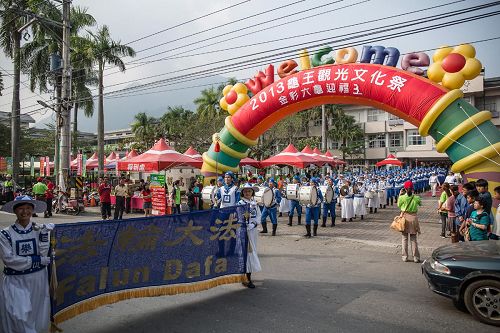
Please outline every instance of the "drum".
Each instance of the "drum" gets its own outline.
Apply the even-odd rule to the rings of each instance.
[[[266,207],[270,207],[273,204],[274,200],[274,192],[271,188],[267,187],[259,187],[259,190],[256,192],[254,197],[257,204],[262,205]]]
[[[300,203],[306,205],[315,205],[317,201],[317,190],[315,186],[302,186],[301,188],[300,186],[298,198]]]
[[[329,185],[322,185],[324,186],[319,186],[319,187],[321,191],[325,202],[327,203],[331,203],[333,199],[334,195],[334,193],[333,188]]]
[[[206,186],[202,188],[201,197],[203,201],[204,202],[210,204],[214,204],[216,200],[215,201],[215,196],[217,188],[217,186]]]
[[[365,198],[370,199],[376,198],[375,197],[376,194],[375,191],[371,190],[370,191],[366,191],[365,194]]]
[[[288,184],[286,187],[286,198],[290,200],[298,200],[298,195],[300,187],[300,185],[298,184]]]

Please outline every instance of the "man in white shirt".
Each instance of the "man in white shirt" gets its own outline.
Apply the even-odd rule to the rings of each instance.
[[[435,172],[432,172],[430,177],[429,180],[429,185],[431,188],[432,193],[432,197],[435,197],[438,186],[442,186],[441,185]]]
[[[454,176],[453,172],[450,171],[446,177],[444,182],[449,184],[452,185],[457,185],[456,181],[456,177]]]

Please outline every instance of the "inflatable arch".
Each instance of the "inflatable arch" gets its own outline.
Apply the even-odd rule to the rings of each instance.
[[[258,137],[282,119],[299,111],[324,104],[355,104],[371,106],[386,111],[403,119],[418,127],[421,136],[431,135],[436,141],[436,150],[447,154],[453,162],[452,171],[461,172],[469,179],[484,178],[491,182],[490,188],[500,185],[500,133],[491,121],[491,113],[487,111],[479,111],[464,100],[462,90],[449,90],[425,78],[397,68],[383,65],[360,63],[338,65],[327,65],[304,70],[285,77],[265,87],[248,100],[225,120],[225,126],[218,134],[214,134],[212,144],[209,150],[203,154],[204,163],[201,171],[208,178],[229,170],[237,172],[240,159],[246,158],[249,147],[257,144]]]

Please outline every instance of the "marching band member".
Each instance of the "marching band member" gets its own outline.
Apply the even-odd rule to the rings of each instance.
[[[363,220],[366,213],[365,198],[364,196],[366,191],[364,186],[363,181],[359,180],[357,183],[357,188],[355,193],[354,194],[353,204],[354,212],[355,217],[360,216],[361,216],[361,220]]]
[[[367,188],[368,190],[373,192],[374,193],[373,198],[368,199],[368,207],[370,208],[369,213],[377,213],[377,209],[380,205],[379,201],[378,192],[378,183],[376,178],[372,178],[371,182],[368,184]]]
[[[295,209],[297,213],[298,225],[302,225],[301,224],[302,206],[300,204],[298,200],[289,200],[290,202],[289,219],[288,225],[292,227],[292,222],[294,214]],[[293,185],[294,184],[300,184],[300,180],[299,176],[294,176],[292,180]]]
[[[2,210],[16,215],[17,219],[12,225],[0,231],[0,257],[4,265],[4,273],[0,281],[0,331],[5,333],[30,332],[45,332],[49,326],[50,310],[49,281],[46,267],[50,264],[49,249],[50,231],[54,228],[54,224],[41,225],[30,222],[33,212],[43,213],[46,209],[46,202],[35,200],[28,196],[20,196],[2,206]]]
[[[341,212],[342,222],[346,222],[348,218],[351,223],[354,216],[353,195],[353,189],[352,189],[350,181],[346,180],[345,180],[343,186],[347,186],[347,194],[346,192],[343,196],[341,192]]]
[[[379,207],[382,208],[386,208],[386,190],[387,186],[386,181],[384,176],[380,176],[379,178],[378,185],[379,192],[378,193],[379,203]]]
[[[240,194],[239,189],[234,183],[235,174],[231,171],[225,172],[224,181],[224,185],[217,190],[216,195],[217,201],[221,208],[236,206],[240,199]],[[221,257],[225,256],[225,241],[219,241],[219,251],[217,255]],[[229,250],[228,255],[233,255],[236,244],[236,240],[233,238],[231,238],[229,246]]]
[[[256,287],[251,280],[251,273],[261,271],[261,267],[257,252],[257,240],[258,238],[257,227],[261,222],[261,213],[256,204],[254,197],[256,191],[258,191],[258,187],[254,187],[251,183],[246,183],[241,188],[241,199],[237,204],[248,204],[248,213],[245,218],[245,214],[239,214],[240,221],[241,223],[243,219],[248,218],[246,222],[248,239],[247,257],[246,266],[246,272],[247,282],[242,282],[247,287],[252,289]]]
[[[283,213],[289,213],[290,209],[290,199],[289,201],[286,197],[286,186],[288,183],[284,180],[282,178],[282,185],[280,189],[278,186],[278,189],[282,197],[282,199],[280,203],[279,204],[279,217],[283,217]]]
[[[277,185],[273,178],[270,178],[268,183],[269,187],[273,192],[274,196],[273,201],[269,207],[264,207],[262,211],[261,222],[263,229],[260,233],[267,233],[267,224],[266,220],[269,215],[272,225],[272,236],[276,236],[277,224],[277,207],[281,201],[282,197],[280,191],[276,187]]]
[[[331,219],[331,227],[335,227],[336,214],[335,209],[336,201],[336,197],[334,194],[334,197],[330,203],[326,203],[326,201],[323,202],[322,221],[322,227],[326,227],[326,222],[328,215],[328,213],[330,213]],[[325,185],[330,185],[335,192],[333,185],[333,181],[328,175],[325,179]]]
[[[323,200],[323,197],[318,185],[318,178],[312,177],[310,181],[310,186],[314,186],[317,192],[317,199],[316,203],[310,203],[306,205],[306,230],[307,232],[305,236],[307,238],[311,238],[311,219],[313,219],[313,236],[317,236],[317,232],[320,206]]]

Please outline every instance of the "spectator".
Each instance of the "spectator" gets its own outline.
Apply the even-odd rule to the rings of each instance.
[[[54,191],[55,185],[51,181],[49,178],[45,178],[45,183],[47,187],[46,196],[47,211],[45,212],[44,217],[51,217],[52,215],[52,203],[54,196]]]
[[[101,215],[103,220],[107,220],[107,219],[111,218],[111,186],[108,181],[108,177],[103,177],[105,178],[100,178],[100,183],[98,189],[99,196],[99,200],[101,205]]]
[[[173,184],[171,195],[172,201],[172,214],[178,214],[180,213],[181,195],[180,184],[180,180],[176,180]]]
[[[441,237],[444,238],[446,237],[446,230],[451,231],[449,230],[451,229],[447,228],[448,224],[447,217],[448,219],[448,213],[446,208],[446,204],[447,200],[452,194],[450,190],[450,186],[448,183],[444,183],[441,188],[442,188],[442,192],[440,198],[438,202],[438,212],[440,215],[441,222],[442,226]]]
[[[46,202],[46,193],[48,188],[44,182],[42,177],[38,177],[40,178],[37,178],[37,183],[33,186],[32,191],[35,197],[35,199],[41,201]],[[33,217],[37,217],[36,212],[35,214],[34,212]],[[43,217],[47,217],[45,213]]]
[[[197,204],[196,199],[198,199],[202,196],[201,195],[200,193],[195,193],[194,190],[194,185],[193,185],[188,188],[188,192],[186,193],[187,199],[187,203],[190,212],[197,210]]]
[[[125,199],[127,195],[128,191],[127,187],[125,183],[126,182],[125,178],[121,178],[118,185],[115,188],[115,196],[116,200],[115,202],[114,219],[122,219],[123,217],[123,213],[125,209]]]
[[[144,186],[141,191],[141,196],[143,199],[143,208],[145,213],[145,217],[147,217],[151,215],[152,207],[152,196],[151,191],[149,187],[149,184],[144,184]]]
[[[408,259],[408,238],[410,238],[413,254],[413,261],[416,263],[420,262],[420,255],[417,242],[417,234],[421,233],[417,216],[418,206],[421,206],[421,198],[413,193],[413,184],[411,180],[409,180],[404,183],[404,190],[402,189],[397,202],[398,206],[404,214],[404,217],[406,221],[405,225],[405,229],[402,233],[402,260],[407,263]]]
[[[487,234],[489,223],[489,214],[485,211],[486,199],[487,198],[479,196],[474,203],[474,210],[471,215],[471,217],[466,221],[469,226],[470,241],[479,241],[488,239]]]
[[[500,202],[497,208],[496,213],[490,236],[490,239],[496,240],[500,239]],[[494,198],[498,201],[500,201],[500,186],[496,186],[494,190]]]
[[[467,209],[469,205],[465,196],[468,192],[467,188],[464,183],[464,186],[461,193],[459,193],[458,186],[456,185],[451,186],[451,190],[455,199],[454,207],[455,221],[453,225],[454,230],[455,234],[452,233],[452,242],[459,242],[459,235],[457,231],[460,224],[462,224],[465,219]]]

